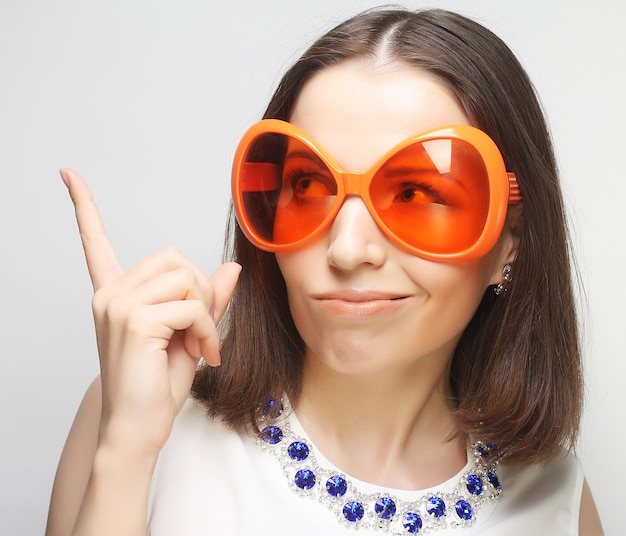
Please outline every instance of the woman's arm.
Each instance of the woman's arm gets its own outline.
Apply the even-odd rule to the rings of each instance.
[[[98,434],[102,401],[101,381],[98,376],[87,390],[70,431],[60,460],[53,488],[46,532],[46,536],[66,536],[72,534],[95,534],[92,521],[96,518],[101,525],[97,533],[106,534],[146,534],[147,507],[149,484],[157,454],[150,455],[130,448],[117,453],[98,445]]]
[[[82,501],[86,490],[97,445],[101,406],[101,384],[98,376],[89,387],[78,410],[64,447],[57,470],[52,492],[46,531],[46,536],[65,536],[70,534],[75,524]]]
[[[78,413],[63,453],[52,499],[48,535],[145,536],[149,487],[156,460],[169,435],[175,418],[187,398],[200,356],[210,365],[219,365],[219,337],[215,326],[225,310],[238,278],[240,267],[233,263],[224,264],[210,277],[174,248],[167,248],[145,259],[126,272],[121,269],[89,189],[80,176],[68,169],[61,173],[73,201],[88,268],[95,292],[92,303],[101,371],[100,380],[89,389]]]
[[[579,536],[603,536],[604,534],[599,515],[590,489],[586,480],[584,482],[581,501],[579,519]]]

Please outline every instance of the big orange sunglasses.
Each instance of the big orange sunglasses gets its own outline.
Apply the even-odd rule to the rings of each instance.
[[[232,177],[233,202],[240,227],[249,240],[260,249],[273,252],[288,251],[305,246],[325,232],[337,214],[347,196],[359,196],[380,228],[392,242],[409,252],[426,259],[440,261],[466,261],[482,257],[494,246],[503,228],[508,205],[522,202],[515,174],[507,173],[500,151],[489,136],[477,128],[459,125],[447,126],[412,136],[389,150],[367,173],[352,173],[342,170],[332,157],[302,130],[284,121],[267,119],[253,125],[244,135],[235,154]]]

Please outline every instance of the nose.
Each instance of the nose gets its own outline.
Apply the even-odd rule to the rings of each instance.
[[[356,196],[348,196],[345,200],[338,213],[331,225],[329,232],[329,244],[327,254],[328,261],[331,266],[343,271],[351,271],[364,266],[378,267],[385,263],[388,249],[388,241],[372,217],[362,199]]]

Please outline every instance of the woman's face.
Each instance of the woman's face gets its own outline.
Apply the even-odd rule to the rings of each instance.
[[[490,253],[476,261],[461,263],[432,262],[416,257],[393,245],[379,229],[359,197],[348,197],[327,233],[304,249],[275,255],[285,280],[292,316],[306,347],[306,358],[309,364],[343,374],[368,375],[394,371],[405,373],[411,368],[425,366],[445,371],[461,334],[471,318],[488,286],[500,282],[502,268],[512,255],[513,241],[507,229]],[[366,172],[386,151],[411,135],[449,124],[469,124],[469,120],[455,99],[446,88],[424,72],[397,64],[374,69],[362,62],[347,62],[322,70],[305,85],[295,105],[290,122],[303,129],[332,155],[343,169],[353,172]]]

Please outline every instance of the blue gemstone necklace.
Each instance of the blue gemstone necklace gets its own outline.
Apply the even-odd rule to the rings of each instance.
[[[280,464],[292,490],[298,494],[319,501],[335,514],[342,525],[356,529],[362,528],[373,529],[393,535],[424,534],[436,529],[473,526],[482,505],[498,498],[503,490],[497,472],[497,462],[490,463],[486,460],[492,459],[495,447],[476,442],[472,447],[473,464],[461,474],[455,486],[448,490],[419,492],[410,500],[401,500],[392,493],[362,493],[349,477],[337,470],[323,468],[319,464],[310,440],[300,437],[292,431],[290,420],[292,409],[287,400],[280,402],[271,401],[263,411],[259,421],[260,434],[257,440],[262,449],[274,456]]]

